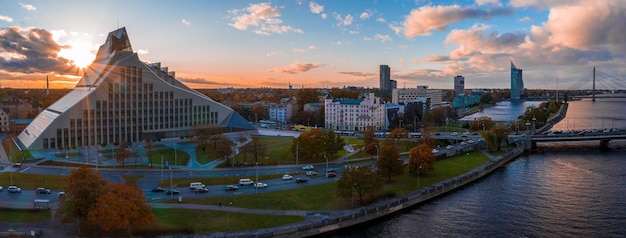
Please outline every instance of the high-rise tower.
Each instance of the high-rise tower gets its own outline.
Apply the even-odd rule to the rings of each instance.
[[[459,95],[464,94],[464,77],[460,75],[458,75],[454,77],[454,91],[456,95]]]
[[[511,60],[511,99],[514,100],[519,100],[521,99],[523,94],[524,86],[522,75],[522,69],[518,69],[513,63]]]
[[[380,65],[380,86],[379,91],[383,93],[392,91],[391,90],[391,86],[390,71],[390,67],[387,65]]]

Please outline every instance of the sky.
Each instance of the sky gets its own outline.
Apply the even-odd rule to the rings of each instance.
[[[389,65],[399,88],[422,86],[439,89],[452,89],[455,75],[465,76],[465,88],[510,88],[510,62],[523,70],[523,80],[527,89],[591,89],[591,74],[593,66],[605,76],[604,86],[610,89],[623,89],[626,78],[626,0],[462,0],[436,1],[412,0],[338,1],[334,0],[234,1],[170,1],[148,0],[118,1],[38,0],[1,0],[0,5],[0,87],[25,88],[45,88],[46,75],[50,80],[50,88],[73,88],[82,74],[81,69],[93,61],[97,48],[105,42],[108,33],[122,27],[126,28],[133,48],[141,60],[148,63],[159,62],[175,73],[178,79],[193,88],[256,88],[260,87],[281,88],[338,87],[351,86],[374,88],[379,87],[379,65]]]

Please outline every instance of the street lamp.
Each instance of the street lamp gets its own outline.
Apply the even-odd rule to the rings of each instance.
[[[446,132],[448,132],[448,128],[449,118],[445,118],[446,128]]]
[[[378,145],[375,145],[377,156],[377,160],[379,157],[379,149]]]
[[[173,184],[172,173],[172,169],[173,168],[169,167],[170,173],[170,193],[172,199],[173,197]]]
[[[419,189],[420,186],[420,171],[422,167],[420,166],[418,167],[417,176],[417,183]]]
[[[299,142],[297,142],[296,151],[296,165],[298,165],[299,150]]]
[[[357,183],[354,183],[353,186],[351,194],[352,196],[352,207],[354,207],[354,190],[356,189]]]
[[[532,121],[533,119],[533,124],[532,133],[534,133],[534,131],[536,128],[536,120],[537,120],[535,116],[533,116]]]
[[[255,193],[258,193],[258,187],[259,183],[258,176],[258,162],[259,161],[255,162],[256,166],[256,180]]]
[[[527,134],[529,134],[530,128],[530,122],[527,120],[528,121],[524,124],[526,124]]]
[[[324,156],[326,160],[326,175],[325,173],[326,179],[326,184],[328,181],[328,177],[329,179],[328,172],[328,159],[326,155],[324,155]]]
[[[229,230],[229,214],[230,206],[232,206],[232,200],[231,202],[230,200],[229,205],[226,210],[227,210],[227,230]]]

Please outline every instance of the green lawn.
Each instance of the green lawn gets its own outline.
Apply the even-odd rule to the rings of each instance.
[[[153,208],[152,211],[157,217],[154,224],[135,229],[137,233],[146,232],[153,230],[163,230],[163,228],[187,228],[196,233],[207,232],[217,232],[232,231],[262,229],[300,222],[304,221],[304,217],[296,216],[267,215],[261,214],[252,214],[232,212],[217,211],[186,209],[163,209]],[[228,217],[228,227],[227,224],[227,215]]]
[[[150,154],[149,159],[151,162],[151,164],[165,164],[166,162],[171,165],[181,165],[186,166],[188,163],[190,158],[189,154],[185,152],[180,150],[176,150],[172,148],[167,149],[153,150],[148,154]]]
[[[215,205],[232,201],[235,206],[256,209],[297,210],[327,210],[350,209],[352,202],[335,196],[336,188],[336,183],[332,182],[326,184],[307,186],[302,188],[265,193],[232,196],[191,198],[184,199],[184,202],[189,203],[206,204]],[[420,175],[420,186],[423,187],[461,174],[465,172],[465,163],[466,155],[462,154],[450,158],[439,160],[436,162],[434,171],[423,171]],[[378,196],[391,193],[398,195],[406,194],[417,189],[417,177],[409,174],[406,170],[404,175],[395,178],[391,181],[385,181],[385,186]],[[489,161],[488,157],[477,151],[471,153],[467,157],[467,169],[468,171]],[[170,200],[167,202],[177,202],[177,200]]]
[[[0,222],[10,222],[29,223],[42,222],[50,219],[52,215],[50,210],[28,209],[14,209],[0,208]]]
[[[0,183],[6,187],[11,184],[11,175],[13,180],[13,184],[17,185],[23,189],[35,189],[39,187],[43,187],[48,188],[52,190],[62,190],[66,187],[67,183],[67,176],[52,175],[38,174],[10,173],[2,173],[0,176]]]

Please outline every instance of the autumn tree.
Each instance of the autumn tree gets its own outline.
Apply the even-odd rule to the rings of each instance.
[[[481,135],[484,139],[487,146],[487,150],[490,152],[495,152],[500,150],[503,143],[508,142],[508,136],[509,132],[507,128],[501,126],[497,126],[487,130],[483,131],[482,130]]]
[[[60,197],[58,209],[55,215],[58,218],[60,218],[62,223],[74,222],[77,219],[85,221],[90,210],[94,209],[96,205],[98,197],[106,191],[105,186],[106,184],[97,173],[93,173],[89,168],[82,166],[79,169],[72,171],[68,178],[68,183],[64,190],[67,195]]]
[[[393,129],[388,136],[389,139],[393,139],[395,142],[395,144],[399,144],[400,137],[401,138],[408,138],[409,132],[409,131],[404,128],[395,128],[397,129]]]
[[[310,88],[305,88],[297,91],[296,96],[296,112],[302,112],[305,104],[315,102],[319,102],[318,95],[318,91],[317,93],[316,89]]]
[[[257,137],[252,137],[250,142],[246,145],[247,149],[246,150],[252,154],[255,160],[255,162],[259,162],[259,157],[265,154],[267,146],[261,142],[261,140]]]
[[[155,215],[151,211],[151,207],[146,204],[146,198],[138,187],[121,183],[109,184],[105,185],[104,193],[97,197],[95,205],[88,213],[87,220],[90,224],[95,224],[105,231],[126,229],[129,235],[132,234],[131,226],[136,225],[144,225],[152,223],[155,219]]]
[[[409,152],[409,160],[408,164],[409,168],[409,172],[412,174],[417,174],[418,170],[433,170],[436,159],[431,147],[425,143],[420,145],[412,148]]]
[[[118,147],[114,149],[115,151],[115,158],[118,163],[121,162],[122,166],[122,168],[125,164],[126,157],[127,158],[131,156],[131,154],[127,147],[128,147],[128,143],[124,141],[122,143],[117,146]]]
[[[219,136],[216,136],[212,139],[216,142],[215,152],[217,155],[227,157],[232,154],[233,150],[232,149],[233,142],[229,139],[220,134]]]
[[[363,198],[377,194],[382,188],[382,184],[381,180],[372,167],[366,165],[362,166],[351,166],[342,172],[342,175],[337,184],[337,196],[344,198],[352,198],[355,193],[357,195],[360,204],[363,204]]]
[[[378,160],[377,159],[378,172],[381,176],[386,177],[389,181],[393,177],[401,175],[403,172],[403,161],[399,160],[400,156],[398,146],[391,144],[387,144],[381,148]]]
[[[372,156],[376,155],[377,151],[378,141],[375,136],[375,132],[373,127],[372,126],[368,126],[365,130],[363,136],[364,146],[363,150],[368,154]]]
[[[471,122],[469,126],[469,130],[472,131],[488,130],[494,126],[494,124],[493,120],[489,117],[481,117]]]
[[[333,131],[332,130],[324,132],[319,129],[315,129],[307,132],[302,132],[294,141],[291,147],[291,150],[294,156],[298,156],[299,160],[305,163],[310,162],[317,162],[325,160],[324,156],[331,158],[340,150],[342,149],[345,144],[345,140]],[[297,151],[298,155],[295,155]]]

